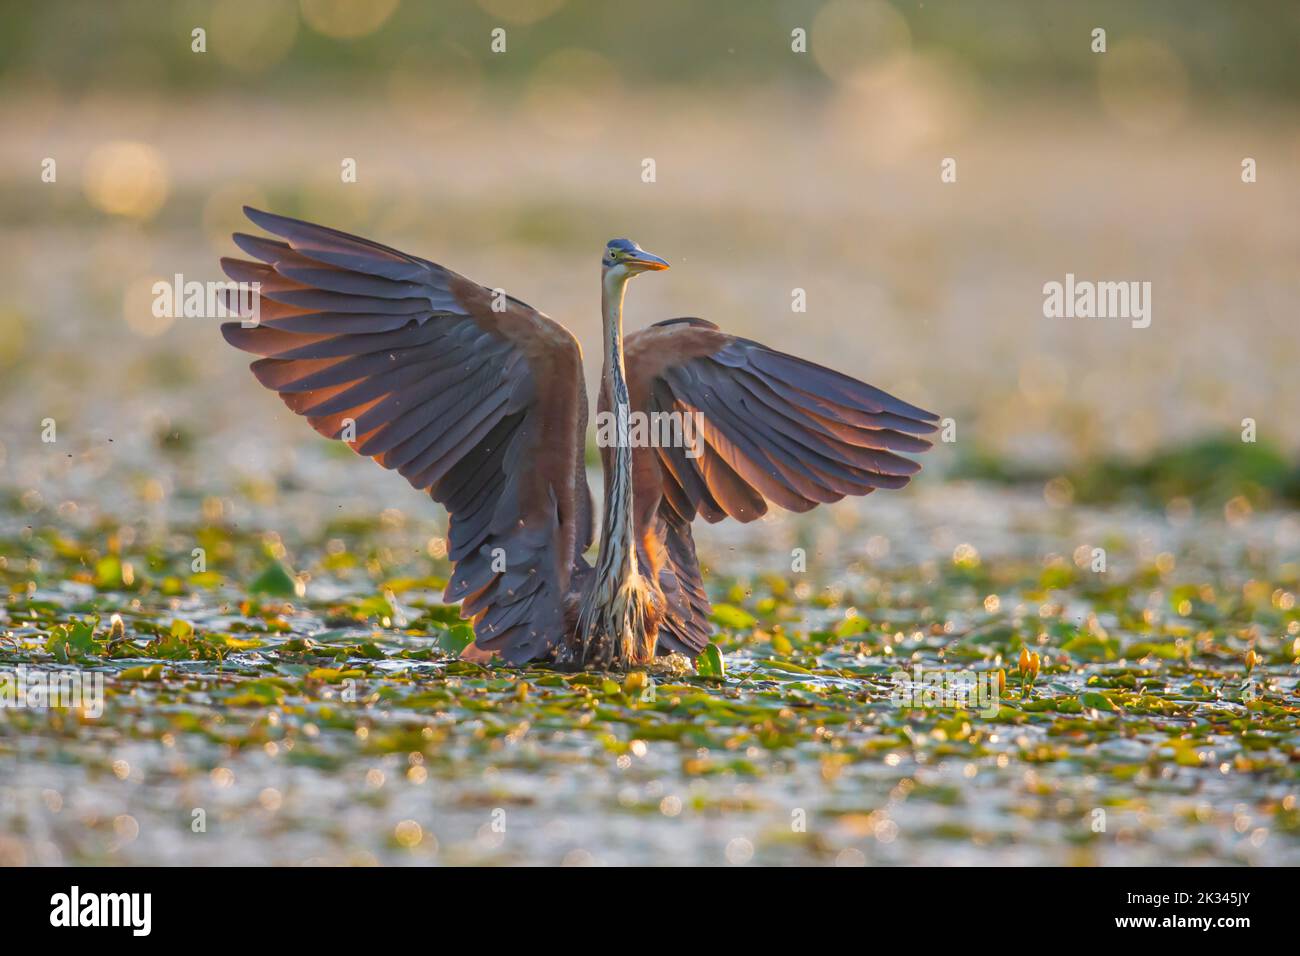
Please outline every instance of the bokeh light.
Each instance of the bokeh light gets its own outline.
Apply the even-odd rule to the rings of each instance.
[[[144,143],[127,141],[115,141],[96,146],[87,158],[84,177],[84,191],[91,204],[102,211],[115,215],[138,219],[149,219],[155,215],[166,199],[169,188],[166,162],[156,148]]]
[[[840,90],[827,111],[830,133],[864,160],[875,165],[892,165],[915,156],[921,150],[952,143],[977,114],[979,101],[974,77],[955,62],[937,57],[902,54],[889,57],[875,67],[863,69],[843,78]]]
[[[813,21],[809,36],[811,51],[818,64],[829,78],[839,81],[851,81],[866,71],[877,69],[888,64],[890,60],[907,54],[911,48],[911,32],[905,19],[887,4],[878,0],[833,0],[820,10]]]
[[[211,13],[212,26],[208,38],[208,48],[223,64],[242,73],[262,73],[282,60],[293,47],[298,31],[298,12],[293,0],[218,0]]]

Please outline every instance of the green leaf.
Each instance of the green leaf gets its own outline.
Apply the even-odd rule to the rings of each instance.
[[[866,618],[859,616],[846,618],[835,625],[833,632],[837,638],[846,639],[868,632],[870,628],[870,623]]]
[[[84,620],[73,620],[66,624],[58,625],[53,629],[46,643],[46,650],[62,663],[67,663],[73,658],[95,654],[94,630],[99,621],[98,617]]]
[[[96,565],[95,574],[95,587],[104,590],[115,590],[123,587],[123,579],[122,566],[120,560],[111,554],[99,559]]]
[[[1081,634],[1064,643],[1060,649],[1079,659],[1090,661],[1112,661],[1118,658],[1119,648],[1118,641],[1112,638],[1104,638],[1089,634]]]
[[[470,624],[455,624],[442,633],[438,638],[438,646],[448,654],[459,655],[474,639],[474,633]]]
[[[752,629],[757,623],[757,619],[743,609],[730,604],[719,604],[714,607],[711,617],[713,622],[724,628],[735,631]]]
[[[345,669],[315,668],[306,675],[308,679],[320,680],[330,684],[337,684],[347,679],[357,679],[365,677],[365,672],[359,669]]]
[[[161,680],[163,668],[162,664],[152,664],[150,665],[133,667],[124,670],[118,675],[120,680],[131,681],[143,681],[152,682]]]
[[[257,638],[241,638],[230,635],[213,635],[211,639],[215,643],[220,644],[233,651],[242,651],[254,649],[264,646],[265,642]]]
[[[769,660],[765,662],[765,666],[775,669],[790,673],[805,675],[814,673],[807,668],[784,660]]]
[[[699,676],[704,677],[721,678],[725,676],[725,666],[723,658],[717,645],[710,642],[696,660],[696,669]]]
[[[395,615],[395,610],[391,603],[382,595],[373,595],[356,602],[353,606],[353,610],[356,615],[363,618],[385,618],[392,619]]]
[[[197,588],[209,589],[217,587],[223,583],[223,579],[221,575],[214,571],[206,571],[193,574],[188,579],[191,586]]]
[[[239,692],[225,700],[228,706],[265,706],[278,705],[283,701],[285,692],[279,685],[269,680],[255,680],[242,683],[239,687]]]
[[[1084,708],[1089,708],[1101,711],[1114,712],[1115,708],[1111,701],[1107,697],[1100,693],[1093,691],[1078,694],[1078,698],[1079,704]]]
[[[295,579],[284,565],[279,562],[272,562],[248,587],[248,592],[255,594],[265,594],[281,597],[292,597],[298,595],[298,585]]]
[[[1183,648],[1175,643],[1136,643],[1127,647],[1126,656],[1136,660],[1149,656],[1154,656],[1164,660],[1177,660],[1182,658],[1185,652]]]

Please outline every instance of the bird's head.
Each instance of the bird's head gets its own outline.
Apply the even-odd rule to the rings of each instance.
[[[603,271],[606,275],[618,278],[634,276],[647,271],[659,271],[668,269],[669,265],[666,260],[643,249],[636,243],[628,239],[618,238],[609,241],[606,246],[602,260]]]

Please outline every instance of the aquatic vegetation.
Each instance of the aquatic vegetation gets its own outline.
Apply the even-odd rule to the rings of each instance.
[[[1060,476],[1067,480],[1071,499],[1081,503],[1113,503],[1124,499],[1162,507],[1172,501],[1217,507],[1244,502],[1251,507],[1300,504],[1300,465],[1270,441],[1245,441],[1237,434],[1206,438],[1157,449],[1139,456],[1106,455],[1065,468],[1064,472],[1017,465],[1000,457],[974,452],[957,461],[953,476],[1011,484],[1042,484]]]
[[[894,507],[865,510],[877,534],[865,540],[853,523],[786,519],[758,529],[734,528],[709,569],[718,644],[698,665],[614,675],[480,666],[455,657],[471,636],[455,609],[437,603],[446,564],[422,546],[412,522],[335,518],[295,540],[217,520],[125,535],[120,525],[4,527],[1,672],[24,666],[104,674],[104,712],[98,719],[69,710],[4,707],[0,716],[0,852],[6,860],[87,862],[784,862],[1297,862],[1300,858],[1299,565],[1278,552],[1278,523],[1260,519],[1224,537],[1221,525],[1193,524],[1166,550],[1150,551],[1175,529],[1161,516],[1080,512],[1067,524],[1005,492],[978,492],[993,521],[1017,528],[1000,540],[978,527],[928,526],[929,541],[883,548],[879,540],[923,515],[954,512],[953,490],[935,487]],[[991,712],[975,706],[897,706],[894,674],[925,671],[992,673],[1001,692]],[[809,575],[774,573],[783,550],[773,531],[820,541]],[[1110,569],[1100,574],[1068,545],[1084,534],[1108,541]],[[194,572],[187,541],[203,541],[208,567]],[[981,541],[938,550],[955,531]]]

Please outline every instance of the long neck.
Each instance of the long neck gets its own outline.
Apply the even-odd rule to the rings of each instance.
[[[604,517],[597,563],[597,590],[613,595],[638,572],[633,534],[632,450],[629,441],[630,405],[625,373],[622,334],[622,307],[628,276],[606,274],[602,284],[602,302],[604,353],[603,380],[608,383],[610,411],[614,416],[616,439],[610,453],[612,467],[605,475]]]

